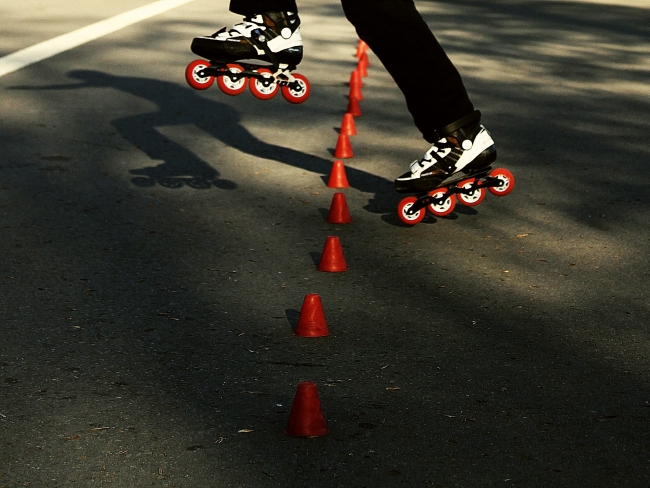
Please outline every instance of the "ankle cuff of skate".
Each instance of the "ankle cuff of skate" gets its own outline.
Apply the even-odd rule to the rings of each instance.
[[[479,110],[475,110],[475,111],[466,116],[461,118],[456,121],[451,123],[436,131],[438,137],[441,139],[445,137],[452,132],[462,128],[473,122],[477,121],[481,119],[481,113]]]

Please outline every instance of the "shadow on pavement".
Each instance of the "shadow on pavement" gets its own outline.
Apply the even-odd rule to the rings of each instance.
[[[144,152],[153,160],[163,160],[162,164],[129,171],[134,175],[132,184],[142,187],[151,187],[157,184],[169,188],[180,188],[186,185],[195,189],[206,189],[212,186],[229,190],[237,187],[237,183],[220,179],[218,171],[186,148],[156,131],[155,127],[193,124],[219,141],[246,154],[283,163],[297,168],[327,176],[331,168],[331,161],[292,149],[261,141],[240,124],[239,114],[228,105],[200,97],[195,91],[177,84],[159,80],[135,77],[124,77],[93,70],[77,70],[69,73],[69,77],[81,82],[67,85],[31,87],[12,87],[19,90],[72,90],[93,87],[110,87],[152,102],[158,107],[156,111],[113,120],[112,123],[123,137]],[[359,169],[348,168],[351,186],[361,191],[371,191],[385,180]]]

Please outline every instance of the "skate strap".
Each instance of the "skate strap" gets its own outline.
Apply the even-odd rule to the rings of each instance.
[[[441,139],[447,135],[454,131],[462,128],[471,123],[481,119],[481,113],[479,110],[475,110],[475,111],[464,117],[456,121],[451,123],[436,131],[437,136]]]
[[[251,35],[251,31],[255,29],[265,28],[264,25],[254,21],[255,16],[253,17],[248,17],[244,18],[244,22],[239,23],[234,25],[229,29],[227,30],[227,34],[231,37],[242,36],[247,38]],[[213,38],[220,34],[226,33],[226,26],[213,35]]]
[[[453,144],[448,142],[438,142],[428,153],[432,158],[436,160],[435,166],[448,173],[452,173],[456,168],[456,164],[462,155],[463,151]],[[444,157],[440,156],[437,151],[441,149],[446,149],[448,148],[452,150]]]
[[[263,42],[258,39],[254,36],[245,39],[257,48],[262,50],[269,58],[271,62],[276,68],[280,66],[275,55],[268,46],[268,39]]]
[[[236,24],[229,32],[234,32],[239,34],[245,37],[249,36],[251,31],[254,29],[259,29],[261,26],[253,22],[243,22],[245,23]]]

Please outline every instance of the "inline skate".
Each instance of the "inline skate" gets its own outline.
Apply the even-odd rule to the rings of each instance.
[[[210,36],[194,38],[191,47],[192,52],[208,60],[195,60],[186,67],[185,76],[189,85],[198,90],[204,90],[210,87],[216,79],[218,87],[225,93],[232,96],[242,94],[249,85],[252,94],[259,99],[266,100],[274,98],[280,90],[286,100],[295,104],[303,103],[310,95],[310,85],[307,79],[294,71],[303,58],[303,44],[299,29],[300,23],[298,15],[292,12],[268,12],[244,18],[243,22],[236,25],[229,29],[223,28]]]
[[[492,169],[491,165],[496,159],[497,154],[494,142],[489,133],[480,123],[481,112],[477,111],[447,126],[438,132],[441,137],[425,154],[422,159],[414,161],[410,166],[410,170],[394,180],[397,193],[416,193],[417,195],[404,198],[398,205],[398,216],[406,225],[415,225],[424,219],[427,209],[435,216],[443,217],[452,213],[457,202],[467,206],[476,206],[482,202],[486,194],[485,189],[496,196],[505,196],[513,190],[515,181],[511,172],[503,168]]]

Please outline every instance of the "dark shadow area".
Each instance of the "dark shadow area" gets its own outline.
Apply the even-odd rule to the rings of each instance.
[[[295,333],[299,321],[300,315],[300,310],[292,309],[286,309],[285,312],[286,318],[290,326],[293,333]]]
[[[410,228],[414,226],[408,225],[401,221],[396,212],[387,213],[381,216],[381,220],[386,223],[397,227]],[[429,223],[431,218],[428,214],[421,223],[421,225],[424,224]]]
[[[110,87],[152,102],[158,107],[157,111],[119,119],[112,122],[122,137],[144,152],[153,160],[163,160],[160,165],[130,171],[135,177],[131,180],[136,186],[147,187],[159,184],[168,188],[180,188],[186,185],[195,189],[206,189],[212,186],[223,189],[235,189],[237,183],[220,180],[216,170],[185,148],[156,131],[154,127],[193,124],[227,146],[259,158],[268,159],[323,175],[329,174],[332,162],[321,158],[259,140],[240,124],[238,113],[227,105],[200,97],[195,91],[183,86],[159,80],[134,77],[124,77],[91,70],[77,70],[69,73],[69,77],[81,81],[75,84],[37,87],[15,86],[12,90],[74,90],[95,87]],[[358,169],[348,168],[350,186],[361,191],[373,191],[383,179]]]
[[[476,207],[471,207],[465,206],[459,203],[458,203],[454,209],[454,213],[458,213],[459,214],[473,216],[478,215],[478,211]]]
[[[320,261],[322,256],[322,252],[318,252],[314,251],[313,252],[309,252],[309,257],[310,255],[311,260],[316,267],[320,264]]]

